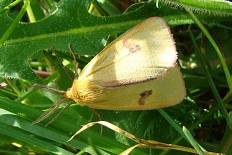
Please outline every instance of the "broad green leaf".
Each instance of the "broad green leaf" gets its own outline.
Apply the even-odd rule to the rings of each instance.
[[[57,10],[50,16],[33,24],[19,23],[13,32],[0,48],[1,55],[0,60],[0,76],[8,78],[21,78],[36,81],[38,81],[38,79],[29,67],[28,60],[35,52],[43,49],[54,48],[63,51],[68,51],[68,45],[71,44],[74,50],[77,51],[80,55],[84,54],[93,55],[100,51],[103,47],[102,41],[111,33],[121,32],[130,26],[140,21],[141,19],[153,15],[150,13],[146,13],[137,20],[136,16],[145,10],[151,12],[152,7],[148,7],[141,9],[130,15],[130,14],[118,17],[97,17],[89,14],[87,10],[89,3],[88,1],[75,0],[71,1],[64,0],[57,8]],[[11,19],[4,14],[0,14],[0,24],[2,27],[1,35],[11,23]]]
[[[90,1],[72,0],[62,0],[57,5],[57,9],[49,16],[34,23],[18,23],[13,31],[0,47],[0,51],[1,55],[0,60],[0,77],[11,78],[26,79],[35,82],[40,82],[39,78],[33,73],[29,66],[29,62],[28,61],[34,53],[46,49],[55,49],[67,52],[69,44],[72,45],[74,52],[76,52],[80,55],[94,55],[103,49],[105,41],[109,35],[123,32],[133,25],[150,16],[164,16],[168,23],[172,25],[188,24],[193,22],[188,15],[182,11],[178,11],[165,7],[161,9],[160,8],[156,8],[155,3],[143,3],[133,6],[124,13],[123,15],[110,17],[101,17],[93,16],[87,12]],[[0,35],[3,36],[3,35],[11,24],[13,19],[10,18],[5,12],[0,15],[0,24],[1,28]]]

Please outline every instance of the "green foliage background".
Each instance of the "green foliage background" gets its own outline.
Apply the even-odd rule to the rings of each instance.
[[[46,0],[41,1],[33,0],[1,0],[0,8],[0,82],[5,82],[8,87],[0,87],[0,152],[7,154],[27,154],[31,152],[42,154],[86,154],[118,154],[134,144],[128,139],[105,128],[101,131],[101,127],[96,127],[89,129],[70,142],[66,141],[83,125],[91,121],[103,120],[108,121],[137,136],[146,139],[152,139],[163,142],[188,146],[200,145],[210,151],[232,153],[231,141],[232,137],[231,104],[231,95],[232,81],[230,73],[232,57],[231,53],[232,33],[231,21],[232,11],[232,4],[224,1],[182,0],[163,0],[126,4],[130,1],[114,1],[107,0],[103,3],[99,0],[62,0],[58,1]],[[172,29],[179,54],[179,61],[184,77],[188,94],[185,100],[179,105],[161,110],[127,112],[98,110],[94,111],[87,107],[82,107],[77,104],[73,104],[57,119],[47,127],[43,126],[50,120],[45,120],[41,123],[33,125],[30,123],[40,116],[51,104],[62,97],[46,90],[33,88],[33,84],[37,83],[64,90],[70,87],[74,76],[73,72],[75,67],[73,63],[73,58],[69,51],[69,43],[77,56],[77,62],[81,70],[91,59],[95,55],[103,49],[105,45],[134,25],[151,16],[160,16],[164,18]],[[140,155],[145,154],[189,154],[184,152],[144,149],[136,149],[131,153]],[[185,138],[187,133],[182,130],[180,126],[184,126],[190,131],[197,141]],[[45,72],[50,74],[44,78],[39,76]],[[40,72],[36,75],[35,70]],[[97,111],[100,117],[96,116]],[[116,4],[125,4],[120,6]],[[15,145],[16,143],[22,146]]]

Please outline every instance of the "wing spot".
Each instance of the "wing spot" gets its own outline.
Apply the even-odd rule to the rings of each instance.
[[[152,96],[152,90],[147,90],[145,91],[141,93],[140,92],[140,97],[138,101],[138,102],[140,105],[144,105],[145,103],[146,98],[148,98],[151,94]]]
[[[130,53],[134,53],[140,50],[141,50],[141,49],[140,45],[131,43],[128,42],[128,39],[124,39],[126,40],[123,40],[123,46],[127,48],[127,50],[128,48]]]

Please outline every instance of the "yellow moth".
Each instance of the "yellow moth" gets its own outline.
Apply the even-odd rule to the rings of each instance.
[[[97,109],[116,110],[144,110],[161,108],[170,106],[181,102],[184,98],[186,94],[183,78],[178,66],[176,63],[177,59],[177,52],[173,38],[169,28],[163,19],[158,17],[151,17],[139,24],[129,30],[103,49],[103,51],[96,55],[83,70],[78,78],[74,80],[72,87],[65,93],[65,97],[86,106]]]

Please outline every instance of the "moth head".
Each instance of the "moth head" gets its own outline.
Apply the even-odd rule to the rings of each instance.
[[[64,95],[65,98],[71,98],[72,94],[72,92],[71,88],[68,88],[65,94]]]
[[[82,103],[82,100],[87,96],[86,92],[87,94],[87,89],[88,87],[84,84],[86,83],[77,79],[74,79],[72,86],[65,92],[64,96],[65,98],[73,100],[75,102]]]
[[[75,79],[73,82],[73,83],[72,87],[67,89],[67,90],[64,95],[65,98],[70,99],[76,102],[77,102],[78,97],[79,98],[77,90],[76,81]]]

